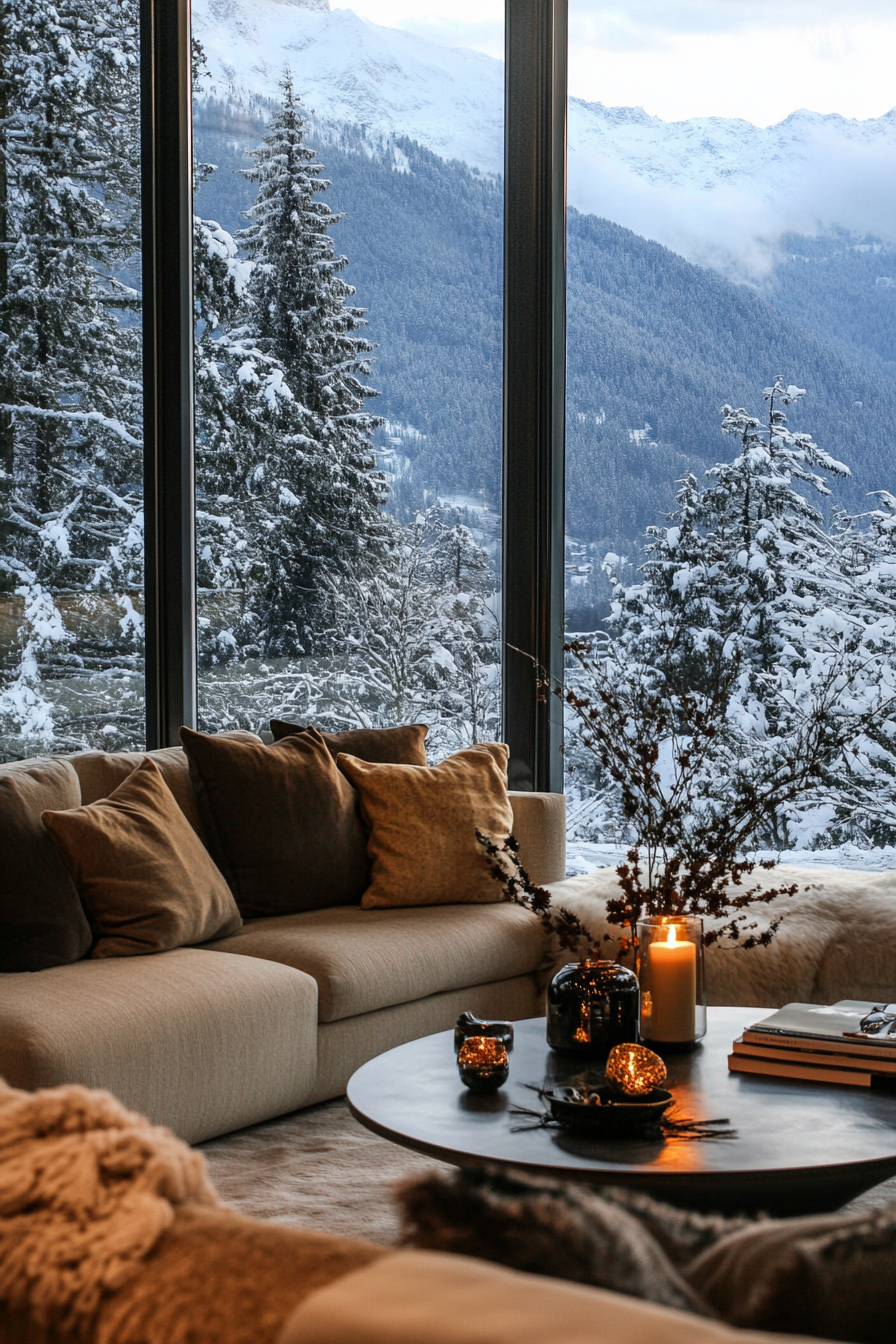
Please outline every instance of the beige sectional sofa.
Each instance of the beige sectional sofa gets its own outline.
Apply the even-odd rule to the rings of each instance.
[[[364,1061],[397,1044],[448,1027],[462,1010],[521,1019],[537,1012],[536,972],[545,951],[539,923],[521,909],[499,903],[381,910],[347,906],[249,921],[231,938],[155,954],[80,961],[43,970],[0,975],[0,1073],[14,1086],[31,1089],[72,1082],[108,1089],[130,1107],[194,1143],[342,1093],[350,1074]],[[560,795],[512,793],[514,821],[524,860],[537,882],[562,880],[565,869],[565,802]],[[69,758],[77,774],[82,804],[108,796],[143,757],[139,754],[87,753]],[[200,831],[199,817],[179,748],[152,753],[188,820]],[[0,765],[3,773],[28,765]]]

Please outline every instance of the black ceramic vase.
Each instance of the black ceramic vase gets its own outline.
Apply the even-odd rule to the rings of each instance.
[[[547,1041],[551,1048],[564,1054],[603,1059],[616,1044],[639,1041],[640,998],[638,982],[633,972],[609,960],[596,959],[567,964],[554,977],[549,987],[547,999]]]

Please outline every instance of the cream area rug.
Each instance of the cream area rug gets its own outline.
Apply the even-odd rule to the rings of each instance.
[[[391,1245],[398,1237],[400,1223],[390,1195],[394,1184],[404,1178],[429,1172],[451,1170],[445,1164],[422,1156],[371,1133],[353,1118],[344,1100],[339,1098],[208,1142],[200,1146],[208,1161],[212,1182],[224,1202],[246,1214],[332,1234],[363,1238]]]
[[[392,1187],[403,1178],[452,1168],[374,1135],[353,1118],[344,1100],[339,1098],[199,1145],[208,1161],[212,1182],[224,1202],[249,1215],[328,1233],[362,1238],[389,1245],[398,1239],[400,1224],[391,1196]],[[896,1178],[866,1192],[846,1207],[852,1211],[867,1211],[896,1201]]]
[[[388,1245],[396,1241],[401,1226],[390,1194],[397,1181],[426,1172],[451,1170],[447,1165],[395,1145],[363,1128],[352,1116],[344,1100],[339,1098],[200,1145],[208,1161],[212,1182],[224,1202],[249,1215],[334,1234],[364,1238]],[[846,1207],[852,1210],[867,1210],[896,1201],[896,1177],[865,1193]]]

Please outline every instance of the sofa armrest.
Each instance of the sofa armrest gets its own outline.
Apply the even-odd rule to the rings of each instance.
[[[436,1252],[398,1251],[347,1275],[310,1296],[289,1318],[277,1344],[443,1344],[585,1344],[754,1344],[797,1344],[806,1337],[731,1329],[720,1322],[592,1287],[514,1271],[466,1257]]]
[[[514,791],[508,794],[512,806],[514,833],[520,845],[520,858],[532,881],[539,885],[563,880],[566,875],[566,821],[565,798],[562,794]]]

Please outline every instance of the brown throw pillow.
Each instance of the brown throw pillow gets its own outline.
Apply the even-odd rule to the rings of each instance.
[[[75,882],[97,938],[91,955],[95,958],[154,953],[235,933],[242,921],[228,886],[183,814],[155,763],[147,759],[106,799],[66,811],[45,811],[41,817]]]
[[[361,902],[364,908],[493,902],[501,899],[501,885],[493,879],[484,851],[476,839],[477,828],[501,842],[511,833],[513,818],[507,794],[507,746],[493,742],[468,748],[431,767],[370,764],[345,754],[339,757],[339,767],[358,791],[362,817],[369,828],[368,850],[372,863],[372,882]]]
[[[428,726],[419,723],[384,729],[359,729],[333,733],[323,732],[319,734],[335,760],[341,752],[367,762],[426,766],[425,742]],[[275,741],[312,730],[310,726],[306,728],[273,718],[269,725]]]
[[[272,916],[358,902],[369,882],[369,862],[354,790],[338,769],[320,734],[311,729],[268,746],[203,734],[184,728],[181,733],[210,849],[229,882],[244,917]]]
[[[31,972],[74,962],[87,955],[92,941],[90,927],[75,885],[40,818],[46,808],[76,808],[81,800],[77,775],[69,762],[47,758],[25,764],[0,766],[0,962],[0,972]]]

